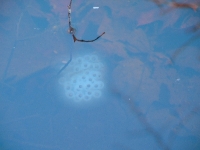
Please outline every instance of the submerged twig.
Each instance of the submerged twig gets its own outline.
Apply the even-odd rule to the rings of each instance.
[[[180,47],[176,50],[175,51],[172,55],[171,57],[171,61],[174,63],[175,60],[180,53],[184,51],[186,47],[196,40],[200,37],[200,34],[196,34],[196,35],[192,37],[187,41]]]
[[[72,33],[72,36],[75,43],[76,41],[83,42],[93,42],[100,38],[104,33],[105,35],[105,32],[104,32],[100,35],[94,39],[92,40],[88,40],[80,39],[76,38],[75,33],[76,30],[71,26],[71,8],[72,0],[71,0],[69,5],[68,6],[68,14],[69,26],[69,30],[68,31],[71,35]]]
[[[104,32],[100,35],[94,39],[93,40],[89,40],[77,39],[75,36],[75,30],[76,32],[75,27],[74,29],[71,25],[71,8],[72,0],[71,0],[69,5],[68,6],[68,12],[69,26],[68,32],[71,34],[72,34],[72,36],[75,43],[76,41],[83,42],[93,42],[100,38],[104,33],[105,35],[105,32]],[[72,51],[70,51],[70,58],[67,63],[63,66],[57,74],[58,75],[69,65],[72,60]]]

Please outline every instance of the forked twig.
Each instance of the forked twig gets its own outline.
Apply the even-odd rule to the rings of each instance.
[[[89,40],[77,39],[75,35],[75,30],[76,32],[75,27],[74,29],[71,25],[71,8],[72,0],[70,0],[70,4],[68,6],[68,12],[69,26],[68,32],[71,34],[72,34],[72,36],[75,43],[76,41],[83,42],[93,42],[100,38],[104,33],[105,35],[105,32],[104,32],[100,35],[94,39],[93,40]],[[58,75],[69,65],[72,60],[72,51],[70,51],[70,58],[67,63],[63,66],[57,74]]]
[[[83,42],[93,42],[100,38],[104,33],[105,35],[105,32],[104,32],[100,35],[94,39],[92,40],[85,40],[76,38],[75,34],[75,30],[71,25],[71,8],[72,0],[70,0],[70,4],[68,6],[68,14],[69,26],[69,30],[68,31],[71,35],[72,33],[72,36],[75,43],[76,41]]]

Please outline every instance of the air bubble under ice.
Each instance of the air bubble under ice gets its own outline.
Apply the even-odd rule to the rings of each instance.
[[[58,82],[63,86],[66,97],[71,100],[75,102],[89,101],[92,100],[100,98],[102,94],[102,89],[104,88],[103,75],[104,66],[96,55],[87,55],[85,56],[76,58],[72,60],[72,61],[62,74],[62,77],[59,78]]]

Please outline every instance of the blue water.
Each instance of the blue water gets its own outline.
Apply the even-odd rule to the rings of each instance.
[[[72,25],[76,30],[75,36],[79,39],[92,40],[105,31],[105,34],[95,42],[88,43],[73,41],[72,35],[68,34],[68,8],[69,0],[54,1],[50,0],[23,0],[19,1],[11,0],[2,0],[0,7],[0,111],[0,149],[5,150],[107,150],[127,150],[131,149],[142,150],[146,149],[153,150],[159,149],[182,150],[200,150],[200,105],[199,101],[200,93],[200,42],[199,29],[193,32],[192,28],[200,22],[200,9],[194,10],[190,8],[172,8],[169,2],[159,7],[152,1],[134,1],[130,0],[118,1],[76,0],[72,1],[72,11],[71,15]],[[70,53],[72,53],[72,60],[66,68],[58,75],[59,70],[70,60]],[[94,10],[93,7],[100,7]]]

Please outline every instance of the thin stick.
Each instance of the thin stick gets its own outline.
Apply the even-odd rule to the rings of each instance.
[[[72,60],[72,50],[70,50],[70,58],[67,63],[63,66],[57,74],[58,75],[69,65]]]
[[[76,29],[71,26],[71,10],[72,0],[71,0],[69,5],[68,6],[68,12],[69,26],[68,32],[71,34],[72,34],[72,35],[74,42],[78,41],[79,42],[93,42],[100,38],[100,37],[104,34],[106,33],[104,32],[100,35],[94,39],[92,40],[88,40],[80,39],[76,38],[75,33]],[[70,58],[66,64],[60,69],[56,76],[57,76],[69,65],[72,60],[72,52],[70,49]]]
[[[85,40],[81,39],[81,40],[76,38],[74,34],[72,34],[74,42],[78,41],[81,42],[93,42],[100,38],[104,33],[105,35],[105,32],[104,32],[96,38],[92,40]]]
[[[71,0],[69,5],[68,6],[68,12],[69,26],[69,30],[68,31],[71,35],[72,33],[72,35],[74,42],[78,41],[79,42],[93,42],[100,38],[104,33],[105,35],[105,32],[104,32],[100,35],[94,39],[92,40],[88,40],[80,39],[76,38],[75,34],[75,30],[71,25],[71,8],[72,0]]]

